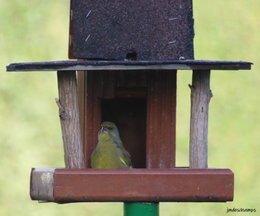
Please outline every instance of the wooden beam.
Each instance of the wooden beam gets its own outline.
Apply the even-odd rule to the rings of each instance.
[[[125,71],[130,70],[186,70],[246,70],[251,69],[252,63],[248,62],[238,61],[219,61],[197,60],[171,60],[137,61],[100,61],[102,60],[94,61],[83,61],[65,61],[43,62],[14,63],[7,66],[7,71],[62,71],[81,70],[86,71],[95,70],[110,71],[121,70]]]
[[[209,104],[212,94],[210,88],[210,70],[197,70],[193,72],[191,90],[191,109],[190,132],[190,168],[208,168],[208,163],[207,159],[208,157],[208,114]]]
[[[148,84],[147,111],[147,129],[146,162],[146,168],[171,168],[175,167],[175,150],[176,128],[176,71],[154,71],[150,73]]]
[[[95,148],[96,145],[98,141],[98,131],[100,130],[101,118],[101,99],[103,87],[101,79],[102,77],[102,72],[98,71],[98,73],[93,73],[93,71],[88,71],[85,76],[85,91],[84,95],[85,99],[84,122],[85,129],[84,138],[84,153],[86,161],[86,167],[89,168],[91,167],[91,154]]]
[[[233,197],[234,175],[229,169],[199,169],[178,168],[174,169],[98,169],[55,169],[53,176],[53,184],[40,178],[35,182],[34,176],[38,173],[37,169],[32,169],[32,176],[31,189],[37,184],[41,184],[48,188],[52,187],[53,195],[49,201],[53,201],[61,203],[66,202],[81,202],[120,201],[149,202],[170,201],[201,202],[232,201]],[[38,193],[34,193],[33,200],[39,200],[45,192],[40,190]]]
[[[56,99],[59,109],[59,113],[61,125],[62,133],[64,148],[64,156],[65,164],[66,168],[85,168],[85,162],[83,152],[83,147],[80,128],[79,109],[77,93],[76,72],[72,71],[62,72],[58,71],[58,81],[59,99]]]

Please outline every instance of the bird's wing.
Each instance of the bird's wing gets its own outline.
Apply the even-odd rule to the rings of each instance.
[[[113,143],[115,143],[117,147],[121,148],[126,156],[130,158],[131,157],[129,153],[128,153],[124,147],[124,146],[120,138],[115,138],[113,141]]]
[[[115,145],[118,152],[120,156],[120,161],[129,168],[130,167],[132,167],[131,158],[131,156],[124,147],[124,146],[119,136],[114,136],[113,138],[113,142]],[[122,162],[123,161],[125,162]]]
[[[125,160],[121,157],[119,157],[120,161],[123,165],[123,168],[129,168],[130,167],[126,160]]]
[[[130,155],[125,149],[120,146],[116,146],[116,150],[119,157],[120,161],[122,164],[124,168],[128,168],[132,167]]]

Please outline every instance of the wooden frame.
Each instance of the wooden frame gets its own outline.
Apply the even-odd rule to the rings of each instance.
[[[31,199],[58,202],[113,201],[140,201],[148,202],[171,201],[211,202],[216,201],[233,201],[234,177],[232,171],[225,169],[207,169],[207,144],[208,122],[208,109],[211,96],[210,83],[210,69],[222,69],[227,70],[250,69],[252,64],[248,62],[225,62],[188,60],[186,61],[140,61],[130,62],[114,61],[110,62],[104,61],[93,62],[89,61],[74,61],[43,63],[31,63],[13,64],[8,67],[8,71],[39,70],[52,70],[59,67],[58,77],[59,97],[58,103],[64,140],[65,160],[67,168],[76,168],[89,167],[89,161],[85,162],[83,154],[88,158],[96,142],[96,135],[99,128],[99,123],[102,119],[102,108],[100,99],[131,98],[145,98],[147,103],[146,152],[146,169],[113,170],[77,169],[33,169],[31,177]],[[191,90],[191,118],[190,141],[190,168],[179,168],[169,169],[175,167],[175,132],[176,86],[176,69],[194,69]],[[76,80],[76,69],[93,69],[93,71],[80,71]],[[81,133],[85,139],[81,140]],[[135,74],[132,79],[130,74]],[[121,77],[127,77],[126,81]],[[163,121],[165,125],[159,125]]]
[[[85,75],[85,94],[84,103],[85,111],[84,115],[85,122],[84,126],[85,130],[84,147],[84,152],[86,160],[86,167],[90,167],[90,156],[97,143],[97,135],[100,128],[100,122],[106,120],[115,121],[118,125],[123,138],[124,144],[132,156],[133,164],[135,168],[173,168],[175,165],[175,149],[176,93],[176,71],[130,71],[126,72],[116,71],[88,71]],[[110,118],[102,118],[102,99],[109,100],[114,100],[118,98],[125,98],[124,103],[134,98],[141,98],[146,101],[147,107],[140,116],[134,121],[134,116],[128,116],[127,112],[133,112],[135,109],[132,103],[127,106],[122,106],[124,110],[125,114],[116,109],[120,104],[114,107],[115,110],[111,110],[110,116],[116,115]],[[146,153],[141,150],[146,148]],[[142,130],[144,134],[138,133]],[[142,106],[136,109],[143,109]],[[140,118],[144,119],[140,122]],[[143,152],[141,156],[140,150]],[[146,157],[146,163],[144,160]]]
[[[61,169],[47,170],[47,174],[44,170],[33,170],[31,180],[31,195],[32,199],[60,202],[107,201],[208,201],[231,201],[233,197],[233,174],[230,170],[208,169],[164,169],[175,167],[175,161],[176,76],[176,71],[132,71],[121,73],[121,71],[91,71],[78,73],[78,90],[75,71],[63,72],[58,72],[58,79],[60,100],[58,102],[64,141],[66,167],[75,168],[90,167],[89,161],[90,155],[96,143],[96,136],[102,117],[101,99],[113,99],[117,97],[139,97],[147,99],[147,112],[146,165],[147,169],[115,170],[97,170],[89,169],[81,170]],[[210,70],[198,70],[193,72],[193,81],[191,87],[191,102],[190,164],[191,168],[207,168],[207,143],[208,107],[211,95],[209,83],[210,75]],[[83,145],[81,141],[81,130],[84,134]],[[77,97],[78,93],[80,98],[80,108],[78,105]],[[82,145],[84,146],[85,162],[81,152],[83,152]],[[136,94],[136,88],[145,90]],[[75,118],[66,118],[66,112]],[[61,104],[66,104],[67,112]],[[80,127],[80,115],[83,120]],[[75,165],[72,161],[78,161]],[[162,168],[155,170],[150,168]],[[68,129],[72,127],[76,130]],[[133,148],[138,151],[138,147]]]
[[[66,202],[73,202],[114,201],[157,202],[163,201],[206,202],[214,202],[233,201],[234,175],[229,169],[197,169],[179,168],[177,169],[87,169],[55,169],[50,172],[50,170],[36,169],[32,169],[31,180],[31,198],[34,200],[44,199],[44,201],[52,201],[61,203]],[[46,172],[50,178],[41,178],[41,176],[46,176]]]
[[[232,171],[225,169],[192,169],[186,168],[164,169],[174,167],[175,151],[175,120],[176,98],[176,71],[157,71],[149,72],[149,77],[145,72],[141,73],[132,71],[123,75],[127,82],[122,84],[122,80],[118,79],[115,72],[98,72],[93,71],[78,75],[79,91],[84,89],[84,94],[80,93],[82,108],[74,107],[71,111],[78,120],[76,124],[77,132],[72,136],[78,136],[79,128],[79,109],[84,117],[83,123],[85,136],[84,143],[85,158],[89,158],[91,152],[95,145],[95,139],[101,117],[101,98],[111,99],[116,97],[116,88],[120,82],[122,87],[126,87],[132,77],[132,87],[140,87],[140,78],[143,77],[142,85],[146,88],[147,94],[136,94],[147,98],[147,126],[146,166],[150,169],[120,169],[116,170],[110,169],[105,170],[85,169],[33,169],[31,176],[31,198],[35,200],[42,200],[56,202],[115,201],[157,202],[162,201],[189,201],[196,202],[229,201],[233,200],[234,177]],[[191,140],[190,163],[192,168],[207,168],[207,138],[208,106],[211,93],[209,85],[210,71],[194,71],[193,77],[191,98],[192,102],[191,111]],[[62,74],[58,73],[60,101],[75,105],[77,96],[75,72],[66,72],[63,78],[68,81],[63,81]],[[71,148],[67,153],[66,148],[72,145],[64,139],[65,151],[65,162],[69,156],[77,155],[81,148]],[[71,118],[67,126],[62,122],[64,113],[60,107],[60,117],[64,135],[68,136],[65,128],[75,124]],[[73,159],[81,161],[78,165],[65,165],[68,167],[81,168],[82,157],[77,156]],[[127,95],[133,96],[130,88]],[[85,166],[89,167],[88,159]],[[79,139],[77,146],[81,146]],[[80,80],[79,76],[85,80]]]

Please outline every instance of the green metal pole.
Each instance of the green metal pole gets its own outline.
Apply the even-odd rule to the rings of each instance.
[[[124,216],[159,216],[159,203],[124,203]]]

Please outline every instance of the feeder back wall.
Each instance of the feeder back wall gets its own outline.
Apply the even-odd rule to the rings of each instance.
[[[89,71],[86,73],[79,73],[79,90],[85,93],[80,95],[80,104],[84,150],[86,159],[87,167],[90,167],[90,156],[97,143],[97,135],[102,121],[111,121],[116,123],[119,129],[121,137],[126,148],[132,156],[133,168],[170,168],[175,166],[175,156],[176,98],[176,71]]]

